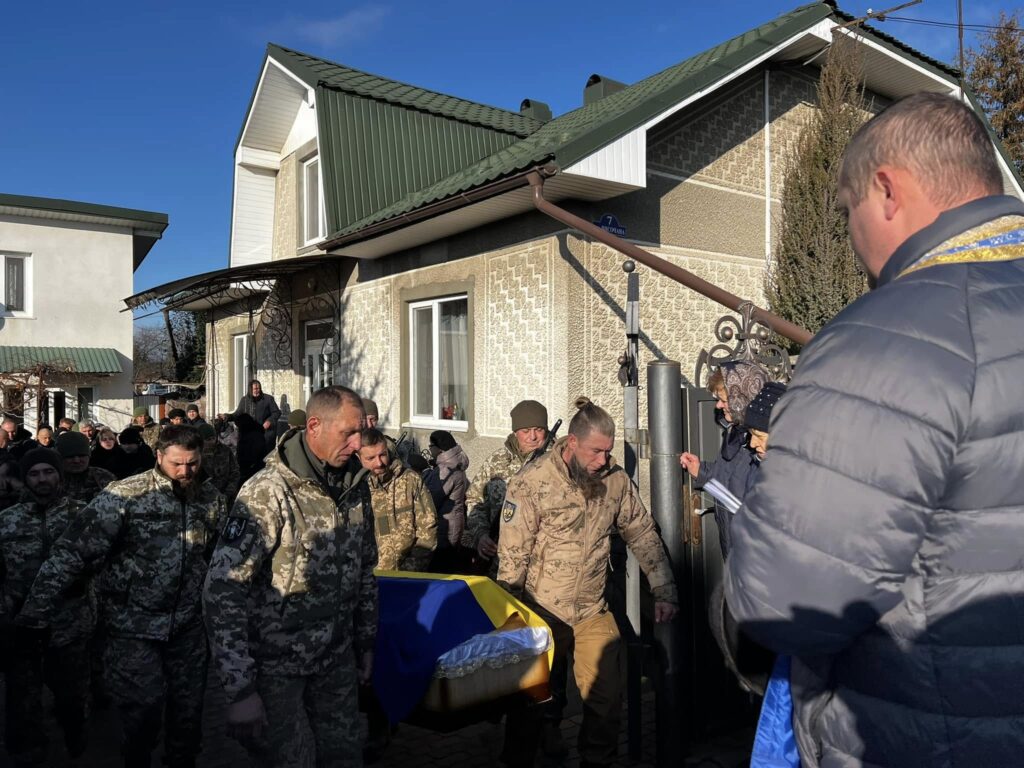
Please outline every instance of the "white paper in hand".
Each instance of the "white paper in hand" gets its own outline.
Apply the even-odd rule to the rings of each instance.
[[[710,495],[720,504],[731,513],[734,514],[740,509],[742,502],[723,485],[716,480],[712,479],[705,483],[702,490]]]

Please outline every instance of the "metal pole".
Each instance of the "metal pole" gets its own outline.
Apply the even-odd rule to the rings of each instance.
[[[642,439],[639,427],[638,376],[639,330],[639,276],[634,262],[627,260],[622,264],[627,276],[627,295],[625,325],[627,344],[626,353],[620,361],[624,374],[624,390],[625,471],[639,488],[639,461]],[[628,751],[631,759],[639,761],[642,751],[642,700],[641,681],[643,669],[643,646],[641,638],[640,607],[640,571],[638,562],[631,550],[627,550],[625,589],[626,593],[626,615],[634,634],[627,639],[627,714]]]
[[[685,550],[682,532],[682,480],[679,459],[682,447],[681,376],[679,363],[674,361],[656,361],[648,364],[647,370],[649,423],[651,454],[650,467],[652,511],[666,546],[681,599],[684,589]],[[682,724],[686,721],[686,713],[679,712],[679,704],[685,699],[680,695],[680,686],[685,674],[681,631],[677,620],[671,623],[655,625],[654,636],[662,672],[656,690],[657,760],[658,767],[679,765],[683,756]]]

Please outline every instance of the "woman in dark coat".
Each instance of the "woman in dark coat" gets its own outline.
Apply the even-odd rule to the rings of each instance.
[[[466,471],[469,465],[469,459],[450,433],[439,429],[430,435],[429,449],[432,457],[431,466],[424,475],[424,482],[431,494],[437,514],[437,547],[433,563],[433,571],[449,573],[464,572],[465,560],[468,553],[463,552],[460,544],[466,520],[466,493],[468,486]]]
[[[129,470],[129,476],[148,471],[155,466],[155,456],[152,450],[142,439],[142,429],[134,424],[121,431],[118,437],[119,444],[126,457]]]
[[[243,413],[232,418],[238,430],[237,456],[240,472],[240,482],[244,483],[264,466],[264,458],[267,454],[267,450],[262,426],[250,415]]]
[[[89,466],[105,469],[112,473],[119,479],[123,479],[131,474],[131,464],[127,455],[118,444],[117,437],[111,428],[103,427],[98,434],[96,444],[92,449],[90,456]]]

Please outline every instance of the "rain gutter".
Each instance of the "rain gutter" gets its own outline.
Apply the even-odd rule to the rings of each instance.
[[[666,260],[648,252],[563,209],[546,199],[543,194],[544,180],[542,174],[534,170],[527,174],[529,183],[533,188],[533,205],[541,212],[571,228],[576,229],[611,248],[722,305],[733,311],[740,311],[740,307],[749,302],[721,288]],[[809,331],[766,310],[755,306],[753,312],[753,318],[777,333],[801,345],[807,344],[814,336]]]

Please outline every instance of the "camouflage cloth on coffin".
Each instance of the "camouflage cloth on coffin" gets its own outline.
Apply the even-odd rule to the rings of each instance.
[[[391,463],[386,474],[380,478],[369,476],[369,483],[378,552],[378,567],[383,570],[427,571],[437,543],[437,514],[429,492],[418,474],[405,468],[399,459]]]
[[[65,472],[65,486],[67,494],[83,506],[89,504],[103,490],[111,483],[117,481],[117,477],[110,471],[99,467],[88,467],[84,472],[76,473]]]

